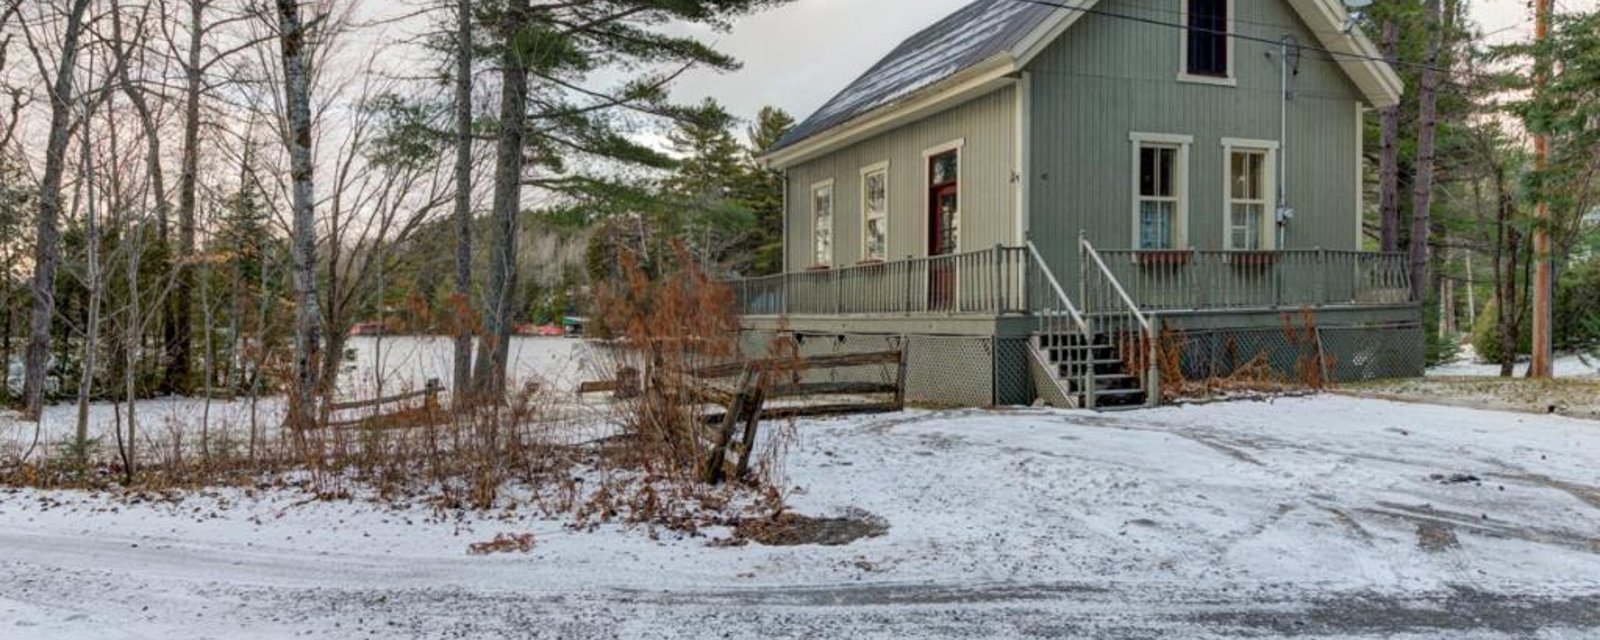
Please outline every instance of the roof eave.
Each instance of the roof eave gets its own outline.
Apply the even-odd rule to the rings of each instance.
[[[1382,60],[1382,55],[1374,43],[1360,30],[1345,31],[1349,15],[1339,0],[1288,0],[1306,21],[1322,23],[1311,25],[1323,48],[1333,53],[1337,63],[1356,86],[1370,106],[1379,109],[1391,107],[1399,103],[1404,93],[1404,82],[1389,64]]]

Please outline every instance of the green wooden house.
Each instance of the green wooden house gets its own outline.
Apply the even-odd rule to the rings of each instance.
[[[1032,403],[1097,407],[1155,402],[1162,369],[1191,378],[1228,375],[1245,366],[1269,367],[1281,376],[1346,380],[1421,374],[1420,306],[1411,301],[1403,256],[1363,252],[1363,120],[1370,111],[1398,103],[1404,85],[1337,0],[977,0],[905,41],[791,131],[762,161],[786,176],[785,274],[733,282],[754,350],[777,331],[792,332],[807,352],[832,352],[897,344],[909,349],[911,398],[932,404],[977,405]]]

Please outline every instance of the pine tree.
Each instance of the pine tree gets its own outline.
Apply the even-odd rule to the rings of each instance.
[[[664,221],[672,231],[706,267],[746,261],[741,250],[754,230],[754,217],[736,193],[746,169],[742,162],[742,150],[731,133],[733,118],[714,100],[707,98],[696,112],[680,120],[678,125],[668,136],[672,150],[680,156],[679,164],[665,183],[672,200]]]
[[[485,52],[499,58],[501,95],[499,120],[494,132],[498,141],[492,217],[496,222],[488,240],[490,259],[484,303],[484,336],[474,368],[474,388],[486,399],[497,399],[504,394],[512,312],[523,306],[516,298],[520,290],[515,278],[516,221],[523,206],[523,186],[533,186],[555,195],[579,201],[603,199],[645,200],[642,187],[616,178],[618,166],[671,170],[673,159],[626,134],[638,116],[674,119],[691,117],[699,111],[670,103],[667,88],[683,69],[694,67],[725,71],[738,69],[737,61],[694,37],[677,35],[662,27],[670,23],[726,28],[734,17],[784,4],[789,0],[603,0],[595,2],[542,2],[536,5],[526,0],[497,0],[482,2],[478,16],[490,37]],[[589,86],[594,74],[604,68],[636,74],[612,89]]]
[[[746,172],[741,184],[740,198],[756,217],[756,231],[751,241],[753,256],[750,269],[754,275],[770,275],[783,271],[783,227],[784,183],[782,173],[765,168],[758,163],[759,156],[775,147],[779,141],[796,123],[787,112],[769,105],[761,109],[754,124],[747,130],[748,155]]]

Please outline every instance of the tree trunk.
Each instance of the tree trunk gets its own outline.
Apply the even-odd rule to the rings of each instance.
[[[61,189],[75,97],[74,74],[84,18],[91,0],[74,0],[67,19],[60,62],[51,95],[51,123],[45,155],[45,169],[39,187],[39,206],[34,263],[32,323],[27,349],[24,391],[26,416],[37,420],[42,413],[44,388],[55,307],[55,276],[60,257],[60,237]]]
[[[455,303],[451,312],[455,334],[453,372],[453,384],[458,393],[465,394],[469,386],[472,369],[472,329],[465,310],[470,308],[471,276],[472,128],[472,29],[471,0],[458,0],[457,78],[455,88],[456,148],[455,180],[456,186],[454,218],[456,225],[455,269]]]
[[[90,115],[85,108],[81,156],[84,175],[84,193],[86,204],[86,270],[89,301],[77,402],[77,411],[73,451],[80,466],[88,462],[88,440],[89,405],[92,396],[99,336],[101,298],[103,293],[101,285],[99,245],[100,236],[94,191],[93,168],[89,134],[90,128],[87,124]]]
[[[295,378],[291,386],[288,422],[291,427],[303,429],[314,426],[317,418],[321,332],[321,320],[315,270],[317,237],[315,220],[311,121],[306,36],[296,0],[276,0],[279,21],[281,52],[284,75],[288,130],[286,140],[291,163],[293,236],[292,241],[292,279],[297,304],[295,322]]]
[[[1380,110],[1381,141],[1379,171],[1380,245],[1383,252],[1399,252],[1399,170],[1398,143],[1400,124],[1400,109],[1399,104]],[[1382,45],[1386,59],[1392,64],[1396,61],[1398,42],[1398,26],[1391,20],[1384,23],[1382,33]]]
[[[1520,306],[1517,290],[1517,268],[1520,243],[1520,233],[1512,224],[1512,215],[1515,210],[1514,195],[1509,192],[1502,175],[1496,177],[1498,205],[1497,217],[1499,241],[1495,248],[1496,287],[1498,323],[1501,351],[1501,377],[1513,377],[1519,337],[1518,315],[1517,310]]]
[[[1435,165],[1435,135],[1437,127],[1437,96],[1441,75],[1437,67],[1445,35],[1441,30],[1441,0],[1429,0],[1425,3],[1430,37],[1418,95],[1419,115],[1411,229],[1409,241],[1410,265],[1413,300],[1421,302],[1426,298],[1429,282],[1427,278],[1428,268],[1430,217]]]
[[[493,224],[490,236],[490,260],[484,312],[484,339],[481,343],[474,371],[475,392],[485,401],[497,399],[504,395],[514,306],[517,292],[516,247],[520,212],[529,63],[522,50],[511,42],[525,28],[529,7],[529,0],[511,0],[506,9],[504,30],[507,41],[503,58],[502,94],[493,205]]]
[[[199,133],[203,72],[201,59],[205,3],[200,0],[189,0],[190,20],[188,51],[185,64],[184,121],[178,194],[177,272],[172,294],[168,325],[170,329],[167,335],[167,363],[164,385],[169,391],[181,393],[189,390],[192,365],[193,307],[194,272],[182,263],[182,258],[195,255]]]

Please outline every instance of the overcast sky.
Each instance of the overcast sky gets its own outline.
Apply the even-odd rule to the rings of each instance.
[[[742,20],[731,32],[708,35],[717,46],[744,61],[743,71],[722,75],[702,73],[681,80],[675,91],[677,98],[688,101],[712,95],[739,117],[749,118],[764,104],[780,106],[801,120],[906,37],[966,4],[969,0],[799,0],[790,5]],[[1474,18],[1493,41],[1530,37],[1533,26],[1529,0],[1469,0]],[[1573,10],[1598,5],[1600,0],[1561,0],[1558,6]]]

